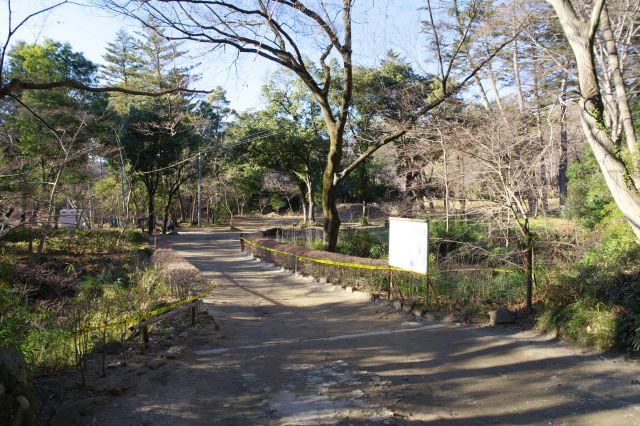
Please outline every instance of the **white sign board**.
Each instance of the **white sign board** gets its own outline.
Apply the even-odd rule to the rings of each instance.
[[[62,227],[81,228],[85,228],[85,224],[82,217],[83,213],[83,209],[61,209],[59,213],[59,219],[58,224]]]
[[[429,233],[427,221],[389,217],[389,265],[400,268],[426,274],[428,267],[428,245]]]

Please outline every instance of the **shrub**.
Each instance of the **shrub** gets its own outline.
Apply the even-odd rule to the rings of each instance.
[[[28,310],[24,305],[20,303],[20,299],[16,296],[6,284],[0,282],[0,342],[2,342],[2,346],[8,346],[19,349],[25,338],[28,331],[28,326],[31,316]]]
[[[594,229],[598,224],[615,210],[615,205],[603,177],[600,172],[594,155],[589,147],[586,144],[579,159],[571,163],[567,171],[568,181],[568,197],[565,211],[568,217],[576,219],[579,223],[589,229]]]
[[[466,243],[477,242],[486,236],[486,232],[481,225],[471,222],[451,219],[449,223],[449,229],[447,230],[445,221],[441,220],[435,220],[430,223],[430,243],[432,252],[436,252],[440,255],[445,255],[454,251],[460,248]]]
[[[375,258],[384,258],[386,254],[386,241],[383,241],[381,237],[364,230],[358,230],[346,229],[341,235],[337,247],[337,251],[342,254],[360,257]]]
[[[287,206],[287,202],[286,201],[283,197],[278,194],[273,194],[270,199],[270,205],[274,212],[279,212]]]
[[[538,326],[545,330],[556,330],[561,337],[585,346],[592,346],[601,349],[609,349],[616,346],[616,330],[617,318],[614,310],[601,303],[594,303],[590,300],[579,300],[563,307],[546,311],[538,319]]]
[[[543,285],[540,293],[543,297],[547,311],[538,319],[538,327],[544,330],[557,330],[562,336],[579,343],[605,349],[614,347],[632,353],[640,353],[640,262],[640,246],[628,224],[617,214],[603,219],[599,228],[603,237],[600,245],[586,252],[571,270],[562,274],[556,274],[553,279]]]
[[[322,240],[317,240],[307,243],[306,245],[308,248],[316,250],[324,250],[324,241]]]

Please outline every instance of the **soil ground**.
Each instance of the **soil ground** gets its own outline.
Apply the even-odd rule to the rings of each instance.
[[[512,327],[483,327],[428,321],[370,301],[370,296],[294,275],[250,258],[239,250],[238,233],[209,230],[184,232],[157,240],[176,250],[219,287],[205,299],[205,307],[220,327],[219,331],[208,321],[181,335],[155,344],[154,352],[143,357],[132,357],[131,365],[112,377],[121,377],[125,385],[111,385],[108,397],[95,402],[96,408],[73,414],[75,422],[99,425],[213,425],[314,425],[323,424],[366,425],[424,425],[549,424],[578,425],[640,425],[640,364],[616,356],[568,346],[552,338]],[[68,424],[68,415],[79,406],[67,398],[56,407],[52,423]],[[257,224],[248,222],[237,226],[244,230]],[[82,400],[83,407],[93,404]]]

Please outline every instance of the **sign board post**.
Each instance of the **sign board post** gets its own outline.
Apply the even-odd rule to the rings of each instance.
[[[428,260],[429,226],[426,220],[389,217],[389,265],[422,274],[426,276],[428,272]],[[429,280],[427,275],[426,279],[425,293],[428,295]],[[391,286],[392,281],[390,276],[389,285],[389,297],[391,294]]]

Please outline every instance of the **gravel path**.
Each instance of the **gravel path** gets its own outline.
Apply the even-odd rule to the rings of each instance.
[[[453,425],[514,424],[640,425],[640,386],[633,383],[640,378],[640,366],[633,362],[571,347],[532,332],[518,332],[511,328],[488,328],[431,322],[413,317],[369,301],[367,294],[346,292],[337,286],[319,284],[308,278],[298,277],[251,259],[239,251],[236,233],[199,231],[166,237],[164,241],[220,286],[206,300],[207,309],[221,327],[219,333],[203,327],[185,339],[186,355],[168,362],[137,378],[135,386],[91,418],[91,424],[118,425],[148,424],[159,425],[201,424],[230,425],[315,425],[322,424],[415,425],[422,424]]]

